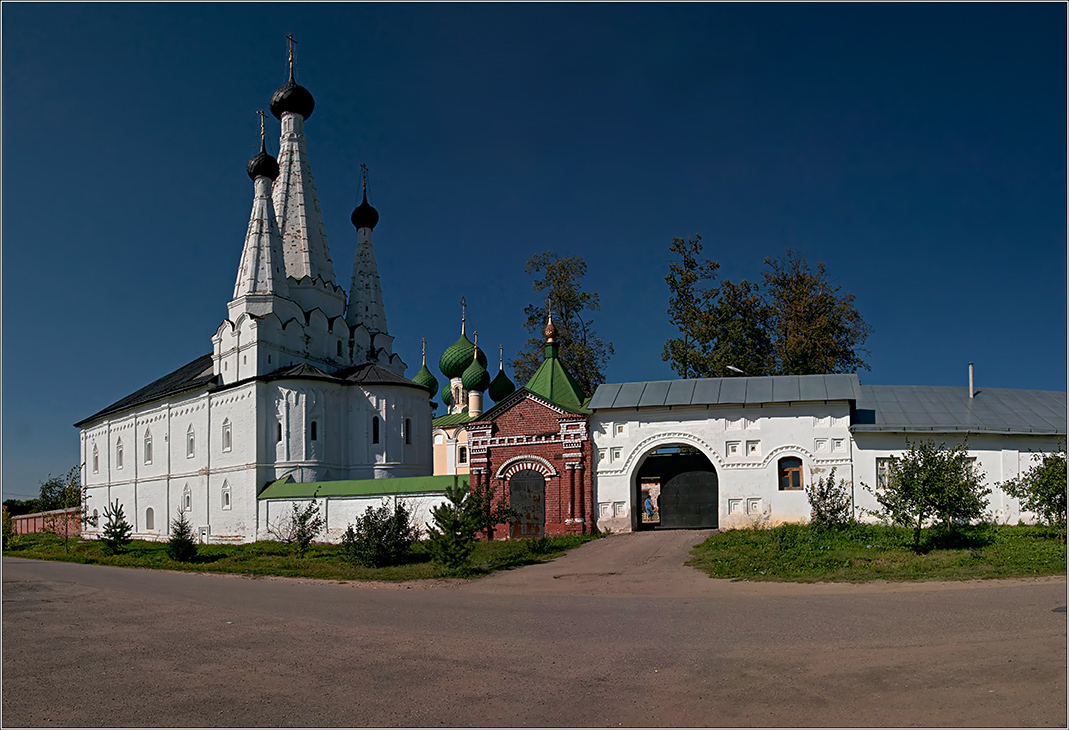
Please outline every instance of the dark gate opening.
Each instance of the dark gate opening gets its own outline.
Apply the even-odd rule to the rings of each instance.
[[[670,528],[719,528],[719,505],[718,476],[710,460],[694,447],[679,444],[659,447],[648,455],[636,475],[634,515],[635,529]]]
[[[515,473],[509,480],[509,489],[510,505],[519,515],[512,527],[512,538],[541,537],[545,530],[545,478],[541,473],[531,470],[523,470]]]

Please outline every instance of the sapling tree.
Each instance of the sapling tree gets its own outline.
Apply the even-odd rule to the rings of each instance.
[[[316,498],[318,494],[318,489],[310,501],[302,508],[295,502],[292,506],[292,512],[281,524],[268,528],[282,544],[292,545],[298,557],[304,557],[312,541],[319,535],[326,523],[325,519],[321,514],[320,507]]]
[[[486,480],[481,484],[471,487],[467,504],[477,528],[483,532],[487,540],[492,540],[494,536],[494,528],[500,524],[509,524],[519,517],[519,513],[506,503],[504,499],[495,499],[496,491],[492,482]]]
[[[836,484],[835,477],[836,469],[833,467],[828,475],[819,479],[811,485],[806,486],[805,490],[811,507],[811,525],[820,528],[838,527],[847,524],[851,518],[851,495],[845,481],[841,479]]]
[[[1035,513],[1041,521],[1058,529],[1060,540],[1064,535],[1067,518],[1067,473],[1065,448],[1063,444],[1056,452],[1034,456],[1035,464],[1025,472],[1001,485],[1004,491],[1020,501],[1023,509]]]
[[[77,465],[68,471],[64,477],[58,478],[51,477],[41,484],[38,502],[38,510],[53,512],[45,518],[45,525],[48,530],[62,536],[64,544],[64,551],[69,552],[72,533],[80,531],[87,524],[96,526],[96,518],[88,517],[87,508],[88,487],[81,483],[80,477],[82,465]]]
[[[123,508],[117,498],[114,503],[105,508],[104,515],[105,520],[101,535],[102,540],[108,553],[113,555],[122,552],[132,540],[132,527],[125,517]]]
[[[921,530],[931,524],[940,523],[948,530],[953,530],[958,523],[971,521],[983,515],[990,489],[983,486],[984,477],[968,454],[967,442],[949,448],[930,439],[926,441],[907,442],[908,450],[903,456],[891,458],[885,487],[874,490],[866,486],[880,505],[878,513],[894,523],[911,528],[914,533],[914,551],[919,553]]]

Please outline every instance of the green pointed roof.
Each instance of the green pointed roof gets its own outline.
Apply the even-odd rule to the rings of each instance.
[[[515,385],[508,377],[502,368],[490,384],[488,389],[488,393],[491,399],[496,403],[510,395],[515,391]]]
[[[525,386],[528,391],[541,396],[552,402],[574,411],[582,411],[585,397],[579,385],[563,366],[556,355],[556,344],[551,344],[546,346],[546,358]]]
[[[462,376],[462,385],[467,391],[485,392],[491,381],[489,374],[485,366],[485,355],[481,364],[477,355],[483,354],[476,347],[475,352],[469,365],[463,372]]]

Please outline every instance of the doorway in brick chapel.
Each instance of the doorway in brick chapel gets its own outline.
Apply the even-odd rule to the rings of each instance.
[[[632,528],[636,530],[678,528],[717,528],[719,523],[718,475],[711,461],[698,448],[685,444],[668,444],[655,447],[644,455],[633,478]]]

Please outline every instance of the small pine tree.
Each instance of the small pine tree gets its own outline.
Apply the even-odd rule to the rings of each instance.
[[[354,525],[349,525],[342,539],[342,553],[351,563],[368,567],[381,567],[401,563],[408,554],[412,545],[419,537],[419,528],[411,523],[411,516],[403,500],[395,500],[393,509],[385,498],[379,507],[369,507]]]
[[[169,557],[174,560],[182,562],[192,562],[196,557],[198,549],[192,525],[184,511],[179,510],[178,515],[171,523],[171,533],[166,550]]]
[[[846,486],[845,480],[841,480],[836,485],[835,478],[835,468],[833,467],[829,475],[816,481],[813,485],[807,486],[805,490],[811,507],[811,525],[820,528],[828,528],[841,526],[847,524],[851,518],[851,500],[850,493]]]
[[[478,528],[469,504],[471,494],[466,487],[457,480],[451,487],[447,487],[445,491],[447,502],[432,508],[434,526],[428,525],[429,539],[428,545],[432,558],[450,571],[461,573],[466,572],[475,544],[475,534]]]
[[[132,540],[132,527],[125,517],[122,505],[116,499],[113,504],[106,507],[104,512],[105,522],[102,532],[101,538],[105,544],[106,551],[110,554],[120,554]]]

